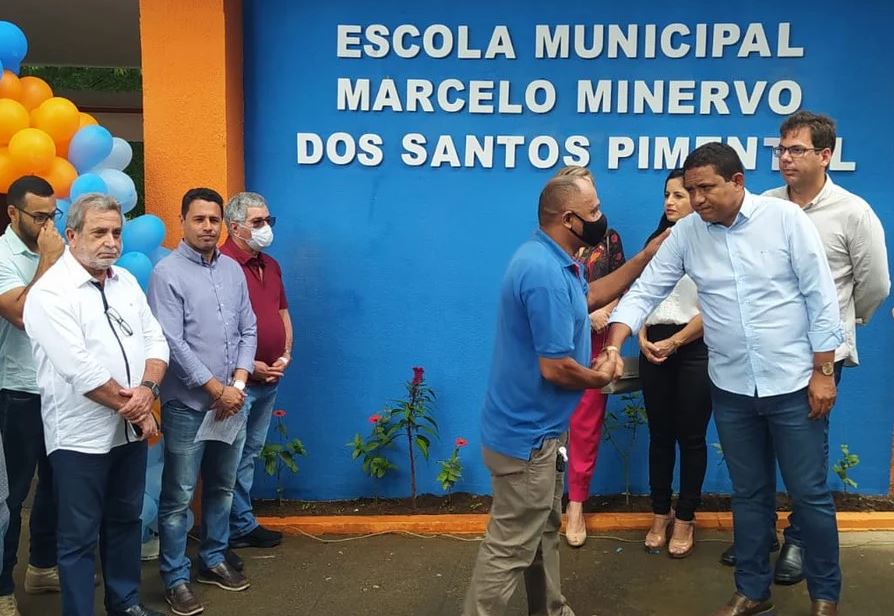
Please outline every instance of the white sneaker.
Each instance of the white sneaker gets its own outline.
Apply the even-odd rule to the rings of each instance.
[[[0,616],[22,616],[17,607],[17,603],[14,593],[13,594],[0,596]]]
[[[32,594],[40,594],[45,593],[60,592],[60,582],[59,578],[58,567],[42,568],[38,568],[29,564],[27,568],[24,583],[24,588],[27,593]]]
[[[160,547],[159,536],[152,536],[149,540],[142,544],[141,549],[141,561],[151,561],[159,559]]]

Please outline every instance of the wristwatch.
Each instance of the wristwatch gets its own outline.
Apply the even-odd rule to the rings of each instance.
[[[240,380],[235,380],[233,383],[233,387],[240,391],[244,391],[246,384],[244,381]]]
[[[825,376],[834,376],[834,362],[830,361],[825,361],[827,362],[822,362],[819,366],[815,366],[814,369],[820,372]]]
[[[149,389],[153,395],[154,399],[158,399],[160,395],[160,389],[158,384],[152,381],[146,380],[141,383],[140,385]]]

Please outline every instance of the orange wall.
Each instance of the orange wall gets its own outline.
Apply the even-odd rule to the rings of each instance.
[[[225,199],[244,188],[242,56],[242,0],[140,0],[143,85],[146,211],[161,216],[169,230],[164,244],[171,247],[180,240],[179,208],[182,195],[191,187],[206,186],[219,191]]]

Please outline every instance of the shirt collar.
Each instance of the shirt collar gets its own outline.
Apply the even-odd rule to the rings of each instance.
[[[27,254],[31,256],[39,257],[39,255],[28,248],[17,234],[12,228],[10,224],[2,235],[13,254]]]
[[[73,255],[70,250],[66,247],[62,257],[64,263],[68,270],[70,275],[69,280],[73,283],[74,287],[79,287],[89,282],[96,282],[96,280]],[[114,267],[110,267],[107,272],[106,278],[114,280],[118,278],[117,272],[116,274]]]
[[[214,266],[219,259],[220,251],[216,246],[210,263],[205,262],[202,254],[197,251],[186,243],[185,240],[181,240],[176,249],[177,252],[189,260],[201,265]]]
[[[223,246],[224,252],[236,260],[240,265],[253,264],[257,263],[260,267],[264,267],[263,257],[263,253],[259,252],[255,255],[243,249],[233,241],[232,237],[228,236]]]
[[[537,229],[534,235],[534,239],[542,243],[548,247],[553,254],[560,262],[563,268],[571,269],[576,274],[580,272],[581,265],[572,258],[560,245],[541,229]]]
[[[822,206],[824,202],[835,186],[835,185],[831,178],[826,173],[825,182],[819,193],[809,202],[802,208],[806,210]]]

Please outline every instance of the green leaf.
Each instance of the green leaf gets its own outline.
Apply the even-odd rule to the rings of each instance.
[[[277,458],[271,456],[266,459],[265,464],[265,470],[268,475],[273,476],[276,472],[277,462]]]
[[[429,455],[429,447],[430,443],[429,439],[422,435],[417,435],[415,439],[416,444],[419,449],[426,460],[428,459]]]
[[[298,473],[298,468],[296,463],[289,452],[283,452],[279,453],[279,458],[292,473]]]

